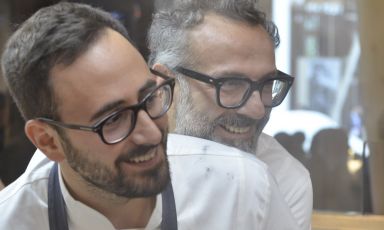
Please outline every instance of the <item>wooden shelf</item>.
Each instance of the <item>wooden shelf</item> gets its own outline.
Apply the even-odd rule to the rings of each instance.
[[[321,212],[314,211],[312,218],[312,230],[384,230],[384,216],[372,215],[365,215],[345,214],[341,213]]]

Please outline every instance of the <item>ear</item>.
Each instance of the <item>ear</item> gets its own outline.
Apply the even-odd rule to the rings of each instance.
[[[176,80],[176,84],[174,89],[174,93],[173,102],[171,107],[167,113],[168,114],[168,118],[169,130],[171,133],[175,128],[176,123],[175,110],[175,105],[178,103],[175,103],[179,94],[179,88]],[[152,67],[153,69],[162,73],[170,77],[174,78],[176,77],[173,71],[168,68],[168,67],[164,65],[159,63],[155,63]],[[162,81],[159,76],[157,82],[159,85],[159,81]]]
[[[30,120],[26,122],[24,131],[31,142],[47,156],[50,160],[54,161],[59,162],[65,159],[65,155],[60,141],[60,137],[56,130],[49,125],[43,122],[36,120]]]
[[[169,77],[174,78],[176,77],[173,71],[170,69],[165,65],[158,63],[156,63],[151,67],[155,70],[168,76]]]

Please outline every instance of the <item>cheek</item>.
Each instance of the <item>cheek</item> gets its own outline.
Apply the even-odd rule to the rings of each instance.
[[[221,108],[218,104],[217,106],[216,100],[209,97],[203,96],[205,95],[201,95],[197,97],[196,97],[194,101],[192,103],[192,110],[189,112],[191,116],[193,116],[192,120],[199,120],[202,122],[206,123],[207,128],[208,126],[210,127],[215,124],[215,121],[220,117],[224,115],[229,111],[223,108]]]
[[[76,149],[78,154],[89,155],[86,157],[92,158],[95,160],[104,162],[108,164],[107,162],[113,162],[123,150],[123,145],[115,144],[117,145],[108,145],[104,143],[101,139],[98,134],[85,132],[83,133],[78,132],[72,135],[71,134],[67,135],[70,141],[72,146]]]
[[[199,85],[193,88],[192,89],[192,94],[191,92],[192,102],[193,104],[196,109],[201,111],[206,112],[213,110],[217,110],[221,108],[217,105],[216,96],[216,92],[215,88],[207,86],[199,86]]]
[[[104,144],[98,134],[93,132],[79,131],[74,131],[71,133],[67,134],[67,136],[71,142],[76,148],[81,149],[87,149],[92,147],[93,146],[97,146],[104,145]]]

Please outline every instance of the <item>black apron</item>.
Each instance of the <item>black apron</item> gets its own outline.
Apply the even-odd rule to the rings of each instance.
[[[52,168],[50,172],[48,184],[48,206],[49,222],[50,230],[69,230],[68,225],[66,207],[61,191],[59,182],[58,171],[58,165],[59,164],[55,163]],[[176,212],[174,196],[172,186],[170,182],[162,193],[162,215],[161,230],[177,230],[177,216]]]

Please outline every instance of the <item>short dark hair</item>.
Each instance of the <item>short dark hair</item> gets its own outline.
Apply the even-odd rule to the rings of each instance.
[[[105,33],[107,27],[118,32],[129,40],[127,32],[123,25],[108,13],[102,10],[94,8],[84,4],[63,2],[51,6],[43,8],[38,11],[21,25],[19,29],[11,36],[6,45],[2,57],[1,64],[4,78],[12,96],[25,120],[41,117],[59,118],[57,111],[58,104],[50,82],[50,72],[54,66],[59,65],[69,66],[94,43]]]
[[[176,0],[173,9],[167,9],[161,10],[154,15],[153,21],[149,31],[148,38],[149,46],[151,53],[149,59],[149,64],[152,65],[156,63],[160,63],[165,64],[172,68],[178,65],[182,65],[186,64],[192,66],[195,61],[189,49],[190,43],[187,32],[203,22],[206,14],[210,12],[214,13],[233,20],[243,22],[253,26],[259,25],[263,27],[269,35],[276,48],[280,42],[278,30],[276,26],[273,22],[268,20],[263,12],[258,9],[257,0]]]

